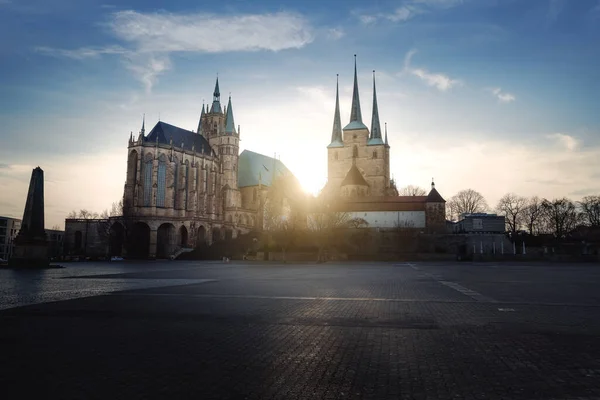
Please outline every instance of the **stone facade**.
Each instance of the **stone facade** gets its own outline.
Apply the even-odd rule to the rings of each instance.
[[[394,181],[390,179],[390,146],[388,141],[387,124],[382,132],[379,116],[375,80],[373,75],[373,105],[370,131],[363,122],[360,102],[356,67],[355,63],[353,92],[350,121],[343,129],[341,125],[339,103],[339,89],[336,89],[336,101],[331,141],[328,147],[328,181],[323,194],[334,199],[338,210],[349,213],[351,217],[364,219],[371,228],[415,228],[429,232],[445,232],[445,201],[437,191],[432,181],[430,193],[426,196],[399,196]]]
[[[133,258],[166,258],[175,255],[180,251],[226,239],[232,239],[242,234],[261,229],[261,206],[264,202],[268,185],[260,184],[260,177],[250,176],[247,167],[241,180],[239,168],[241,156],[246,165],[282,164],[277,160],[252,152],[239,153],[240,128],[235,126],[231,98],[225,108],[221,106],[219,83],[217,79],[211,105],[202,107],[197,132],[190,131],[159,121],[147,135],[144,121],[137,139],[131,134],[128,145],[127,169],[123,200],[123,216],[100,221],[66,220],[66,252],[71,255],[116,256],[125,256]]]

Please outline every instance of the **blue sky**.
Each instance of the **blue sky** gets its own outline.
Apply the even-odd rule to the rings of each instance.
[[[357,53],[362,111],[365,123],[370,126],[372,97],[371,70],[376,70],[381,121],[389,123],[392,171],[399,185],[428,185],[432,175],[445,198],[466,187],[481,191],[492,206],[504,192],[551,197],[600,194],[600,98],[600,0],[459,0],[315,1],[289,2],[268,1],[178,2],[130,1],[126,3],[86,0],[0,0],[0,206],[0,214],[21,217],[31,168],[39,165],[46,170],[46,224],[61,224],[69,210],[84,208],[100,211],[122,196],[127,140],[131,131],[138,133],[143,112],[150,128],[160,119],[187,129],[195,128],[203,100],[210,102],[216,74],[220,76],[222,95],[231,92],[236,122],[242,125],[242,147],[267,154],[277,153],[309,190],[316,191],[326,180],[326,148],[332,127],[336,73],[340,74],[342,120],[349,119],[353,55]]]

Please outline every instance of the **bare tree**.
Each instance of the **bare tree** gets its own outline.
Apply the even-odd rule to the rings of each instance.
[[[409,185],[404,187],[399,190],[399,196],[425,196],[427,195],[427,191],[421,187],[412,185]]]
[[[117,202],[113,202],[109,214],[112,217],[123,216],[123,201],[122,199]]]
[[[321,195],[316,200],[308,215],[308,228],[312,233],[318,248],[318,262],[324,261],[324,251],[331,245],[335,243],[336,232],[343,228],[349,227],[350,215],[346,212],[342,212],[335,210],[335,206],[332,202],[329,197],[325,195]]]
[[[527,200],[525,197],[519,196],[513,193],[507,193],[499,201],[496,207],[497,212],[504,215],[506,219],[506,223],[508,230],[514,234],[523,224],[527,204]]]
[[[286,176],[281,176],[274,181],[269,189],[263,211],[263,217],[264,229],[267,234],[267,243],[273,241],[282,248],[284,263],[286,260],[286,250],[293,245],[299,234],[306,227],[306,214],[304,198],[304,194],[298,192],[298,188],[293,180]]]
[[[76,211],[74,210],[72,211],[68,214],[66,218],[69,219],[74,219],[78,218],[78,215]]]
[[[550,201],[545,199],[542,202],[543,216],[552,232],[557,238],[563,238],[569,232],[574,229],[581,220],[581,215],[578,211],[576,205],[572,201],[567,198],[563,198]]]
[[[56,224],[52,226],[51,230],[55,230],[60,231],[61,229],[59,225],[57,224]]]
[[[447,215],[449,215],[452,220],[457,220],[461,214],[470,213],[481,213],[486,212],[489,208],[485,198],[478,192],[472,189],[467,189],[459,192],[455,195],[446,203],[447,211]]]
[[[523,223],[526,227],[530,234],[533,235],[540,233],[540,226],[542,222],[543,214],[542,201],[536,196],[527,199],[527,204],[522,213]]]
[[[585,196],[579,203],[581,209],[582,215],[586,223],[593,227],[597,227],[600,226],[600,196]]]

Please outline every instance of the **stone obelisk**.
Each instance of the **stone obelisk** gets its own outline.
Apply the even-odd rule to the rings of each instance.
[[[20,230],[15,240],[15,247],[14,252],[9,261],[10,265],[15,267],[32,268],[43,268],[49,266],[48,248],[48,244],[44,226],[44,174],[42,168],[38,167],[33,169],[23,217]]]

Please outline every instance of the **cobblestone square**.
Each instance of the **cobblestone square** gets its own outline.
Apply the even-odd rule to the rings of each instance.
[[[281,264],[188,262],[68,264],[66,269],[42,271],[0,271],[0,385],[9,398],[29,398],[41,392],[48,398],[75,399],[88,398],[303,399],[600,399],[600,268],[594,264],[409,263]]]

